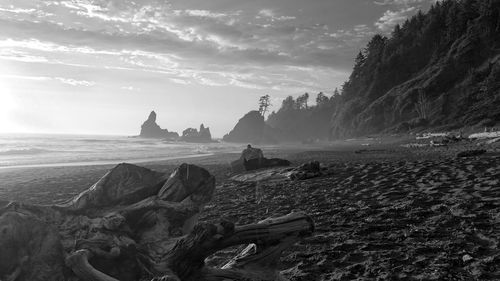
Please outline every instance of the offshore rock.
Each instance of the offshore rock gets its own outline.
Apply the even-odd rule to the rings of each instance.
[[[204,124],[201,124],[200,127],[199,132],[197,129],[193,128],[188,128],[184,130],[181,138],[182,141],[196,143],[206,143],[213,142],[210,131],[209,127],[204,127]]]
[[[173,140],[178,139],[179,135],[175,132],[170,132],[166,129],[162,129],[156,122],[156,115],[155,111],[152,111],[149,116],[147,120],[142,124],[141,128],[140,137],[149,138],[162,138],[171,139]]]

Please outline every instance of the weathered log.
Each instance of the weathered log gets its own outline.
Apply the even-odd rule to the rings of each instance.
[[[215,178],[204,169],[193,165],[183,164],[168,177],[163,174],[129,164],[120,164],[109,172],[93,186],[65,204],[45,206],[18,203],[0,204],[0,280],[128,281],[139,280],[187,281],[192,280],[282,280],[276,269],[281,252],[302,237],[311,233],[315,227],[312,220],[302,212],[243,226],[236,226],[228,222],[221,222],[217,224],[197,223],[199,214],[205,204],[210,201],[215,187]],[[239,244],[251,244],[245,250],[220,270],[205,266],[205,258],[222,249]]]

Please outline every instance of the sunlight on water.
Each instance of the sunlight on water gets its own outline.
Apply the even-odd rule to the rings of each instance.
[[[137,138],[122,136],[94,136],[58,135],[3,134],[0,138],[0,167],[27,166],[65,164],[94,164],[115,163],[127,161],[134,162],[150,161],[178,157],[201,155],[209,155],[213,153],[230,152],[238,151],[240,146],[232,144],[215,143],[205,144],[196,144],[177,142],[167,142],[162,140]]]

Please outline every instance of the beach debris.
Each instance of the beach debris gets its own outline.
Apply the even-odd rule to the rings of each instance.
[[[279,167],[290,166],[291,162],[287,160],[278,158],[265,158],[263,153],[261,149],[253,147],[249,144],[245,150],[243,150],[241,155],[239,159],[231,162],[231,171],[234,173],[238,173],[266,168]]]
[[[91,281],[144,280],[176,280],[180,281],[195,280],[282,280],[277,265],[282,251],[304,237],[311,235],[314,230],[314,224],[311,218],[303,212],[295,212],[284,216],[266,219],[257,223],[239,226],[225,220],[214,224],[197,221],[202,209],[212,198],[215,187],[215,178],[207,170],[194,165],[182,164],[170,176],[134,165],[123,163],[112,169],[90,188],[66,203],[58,205],[34,205],[14,202],[0,205],[0,278],[7,276],[7,280],[80,280]],[[205,264],[205,258],[220,250],[241,244],[251,244],[253,250],[245,250],[220,269],[210,267]]]
[[[357,154],[370,153],[384,153],[388,151],[384,149],[360,149],[353,152]]]
[[[426,147],[430,146],[430,144],[422,143],[410,143],[408,144],[402,144],[401,147],[410,148],[417,148]]]
[[[258,183],[263,182],[276,182],[294,180],[304,180],[314,178],[328,174],[333,174],[333,169],[326,167],[322,167],[318,161],[310,161],[312,162],[305,163],[297,167],[286,167],[288,168],[279,167],[256,171],[252,171],[240,174],[234,175],[231,179],[232,181],[241,182],[254,182]]]
[[[477,149],[479,150],[469,150],[463,151],[458,153],[457,156],[459,158],[473,157],[481,155],[486,153],[486,150],[482,149]]]
[[[473,257],[468,254],[466,254],[462,257],[462,261],[465,263],[469,262],[469,261],[473,260]]]
[[[290,171],[289,174],[290,179],[295,180],[303,180],[318,177],[322,175],[321,164],[317,161],[313,161],[306,163],[299,166]]]
[[[500,137],[496,138],[486,141],[485,144],[490,145],[495,143],[500,142]]]
[[[417,140],[423,140],[430,139],[429,144],[429,146],[433,147],[437,147],[446,146],[450,144],[459,142],[464,140],[464,139],[461,132],[457,133],[445,132],[441,132],[443,133],[425,133],[416,137]],[[413,146],[407,146],[410,147],[421,147],[419,146],[411,145]]]
[[[428,139],[438,137],[445,137],[449,136],[450,133],[446,132],[442,132],[440,133],[423,133],[422,135],[418,135],[416,138],[417,140],[424,139]]]
[[[483,139],[496,138],[500,138],[500,131],[492,131],[494,132],[489,132],[477,133],[469,135],[468,139]]]

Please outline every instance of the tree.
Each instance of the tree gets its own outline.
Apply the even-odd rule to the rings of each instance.
[[[396,24],[392,33],[392,37],[395,39],[397,39],[401,37],[402,36],[402,32],[401,27],[399,24]]]
[[[259,112],[262,116],[266,116],[265,115],[268,110],[269,106],[271,106],[270,100],[270,96],[268,95],[263,95],[265,96],[261,96],[259,100]]]
[[[307,104],[309,96],[309,95],[310,94],[306,93],[302,95],[298,97],[297,97],[296,101],[296,105],[297,109],[306,109],[308,108],[308,104]]]
[[[295,105],[295,101],[293,97],[292,96],[288,96],[282,101],[282,105],[280,110],[284,110],[285,111],[294,109]]]
[[[316,99],[316,103],[318,107],[322,107],[326,105],[328,103],[329,99],[323,92],[319,92],[321,93],[318,93]]]
[[[429,114],[430,106],[430,104],[426,97],[425,92],[421,89],[419,92],[418,98],[416,104],[415,103],[415,108],[419,118],[423,119],[427,119]]]
[[[365,62],[366,60],[366,58],[362,51],[360,51],[357,56],[355,60],[354,72],[360,69]]]
[[[367,46],[365,50],[365,54],[364,58],[367,59],[377,59],[379,55],[381,55],[385,46],[387,39],[386,37],[379,35],[381,34],[377,34],[372,37],[372,38],[367,45]]]

